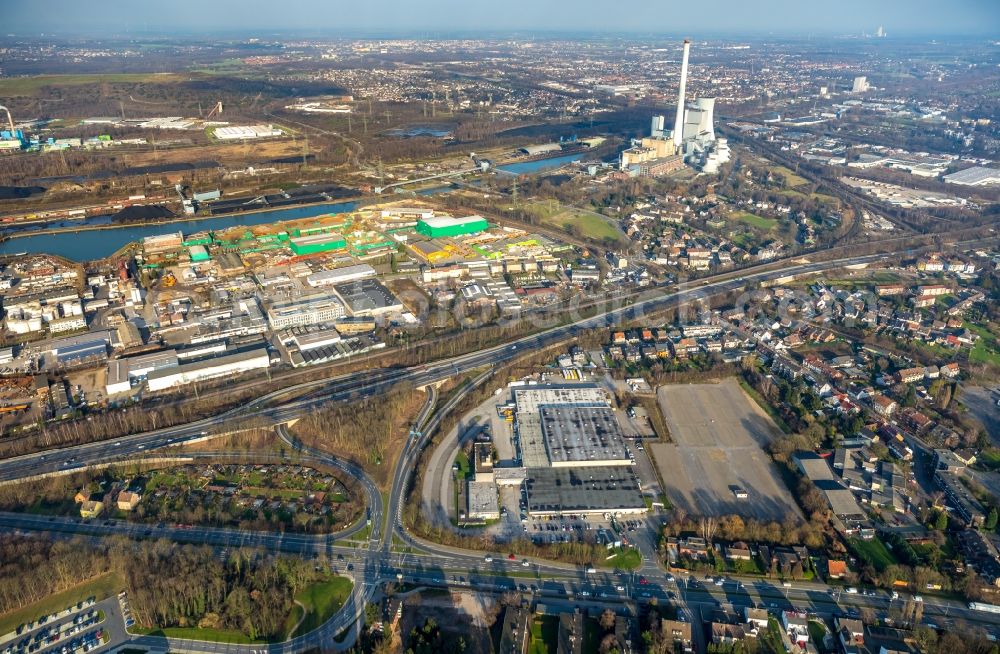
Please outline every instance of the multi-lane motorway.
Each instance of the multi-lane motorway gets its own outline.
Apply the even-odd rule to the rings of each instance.
[[[335,534],[321,536],[252,532],[229,529],[188,528],[103,521],[90,522],[20,514],[0,514],[0,528],[102,536],[116,534],[140,538],[161,538],[226,547],[252,546],[302,555],[325,555],[339,572],[355,578],[354,591],[340,611],[319,629],[281,644],[237,645],[145,637],[134,638],[137,644],[177,651],[251,654],[264,651],[284,654],[308,649],[343,650],[351,646],[366,603],[386,581],[399,580],[433,586],[466,587],[482,590],[518,590],[548,597],[574,597],[577,601],[669,598],[693,606],[728,602],[737,605],[796,606],[828,613],[841,611],[840,606],[885,609],[891,600],[885,594],[833,596],[823,584],[797,584],[789,589],[756,579],[735,579],[724,585],[670,578],[658,565],[654,551],[646,551],[643,566],[637,574],[621,575],[605,572],[589,575],[580,567],[545,561],[510,560],[499,552],[487,563],[482,554],[427,542],[407,532],[401,521],[402,506],[415,458],[441,419],[461,401],[463,393],[488,379],[491,368],[529,352],[563,342],[584,331],[628,321],[647,313],[684,304],[705,296],[744,289],[748,281],[761,281],[876,261],[885,255],[867,255],[819,263],[799,263],[777,270],[750,271],[738,278],[700,281],[671,292],[659,289],[625,307],[556,327],[491,348],[412,368],[388,369],[312,382],[271,394],[236,409],[205,420],[105,441],[0,460],[0,481],[22,479],[45,473],[58,473],[113,460],[145,455],[152,450],[199,440],[237,417],[260,417],[276,424],[280,434],[306,458],[358,478],[367,495],[368,512],[364,520]],[[386,503],[375,484],[355,465],[292,440],[282,425],[311,411],[323,403],[377,395],[403,381],[428,388],[428,398],[401,452]],[[956,602],[927,600],[924,615],[942,622],[956,617],[982,623],[985,617]],[[481,368],[486,369],[435,412],[434,383]],[[406,553],[395,552],[392,546],[394,536],[405,544]],[[367,542],[359,544],[355,537],[369,526]],[[306,393],[288,401],[280,400],[299,391]]]

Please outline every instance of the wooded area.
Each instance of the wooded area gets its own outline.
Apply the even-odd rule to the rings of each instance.
[[[0,614],[7,613],[110,571],[119,571],[124,576],[132,610],[139,626],[152,628],[196,627],[239,631],[252,639],[270,639],[283,637],[287,619],[293,608],[295,595],[312,584],[330,577],[311,562],[296,557],[276,556],[255,550],[237,549],[222,561],[211,547],[173,544],[167,541],[134,542],[122,539],[112,539],[98,545],[81,538],[53,541],[41,537],[0,536]]]

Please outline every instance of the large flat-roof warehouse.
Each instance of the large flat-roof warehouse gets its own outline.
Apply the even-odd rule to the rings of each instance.
[[[628,513],[645,513],[646,507],[622,430],[605,391],[592,383],[517,387],[513,391],[519,454],[526,478],[527,511],[533,515]]]
[[[611,466],[603,468],[536,468],[527,470],[525,483],[528,499],[528,511],[533,515],[556,515],[564,513],[643,513],[647,510],[641,491],[639,482],[631,466]]]
[[[383,313],[403,310],[403,305],[388,288],[376,279],[366,278],[335,285],[334,289],[347,307],[351,315],[377,315]]]
[[[571,406],[542,406],[541,411],[541,424],[550,463],[554,467],[626,465],[631,461],[626,449],[622,432],[615,416],[609,407]]]

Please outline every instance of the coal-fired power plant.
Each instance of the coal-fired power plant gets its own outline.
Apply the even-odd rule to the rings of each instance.
[[[677,107],[673,135],[673,142],[676,148],[680,151],[682,144],[684,117],[686,84],[688,73],[688,67],[690,47],[690,41],[685,39],[683,45],[683,53]]]

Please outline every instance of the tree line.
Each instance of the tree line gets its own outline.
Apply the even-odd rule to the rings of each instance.
[[[153,628],[180,627],[198,627],[238,631],[254,639],[272,639],[283,635],[286,620],[293,609],[295,595],[310,585],[329,577],[311,563],[301,558],[275,555],[255,550],[237,549],[222,561],[210,546],[180,545],[166,541],[136,542],[115,538],[96,544],[84,538],[53,541],[45,538],[9,535],[0,537],[0,614],[7,613],[109,572],[117,572],[123,576],[133,614],[141,626]]]

